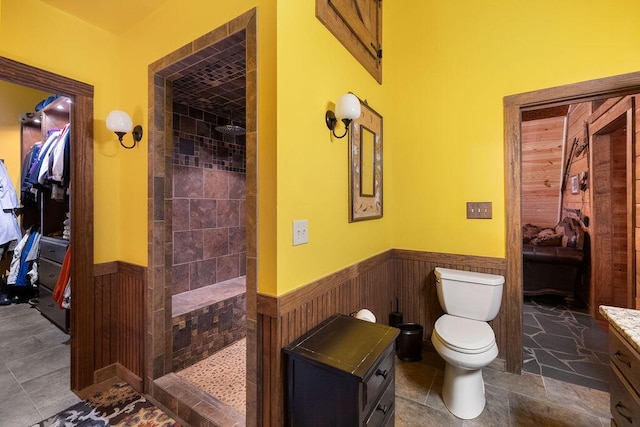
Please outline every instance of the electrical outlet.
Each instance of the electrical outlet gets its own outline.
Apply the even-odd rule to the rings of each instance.
[[[303,244],[308,243],[308,220],[293,220],[293,245],[299,245]]]
[[[492,219],[492,202],[467,202],[466,206],[467,210],[467,219]]]

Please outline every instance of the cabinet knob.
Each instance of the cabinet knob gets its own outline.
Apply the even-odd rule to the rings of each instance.
[[[378,376],[382,376],[385,380],[387,378],[388,372],[387,370],[381,370],[379,367],[376,372],[377,377]]]
[[[615,408],[619,415],[626,419],[631,425],[633,421],[633,420],[631,416],[628,412],[628,408],[627,408],[620,402],[618,402],[615,406]]]
[[[378,404],[376,408],[376,410],[380,411],[384,414],[386,415],[391,405],[387,405],[383,406],[380,404]]]
[[[614,357],[620,362],[624,364],[629,368],[631,368],[631,363],[629,359],[627,359],[627,357],[619,351],[617,351],[614,353]]]

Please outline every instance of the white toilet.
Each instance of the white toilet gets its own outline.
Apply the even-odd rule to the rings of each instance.
[[[481,369],[489,364],[499,355],[494,332],[487,322],[495,318],[498,313],[501,303],[504,280],[503,276],[436,267],[435,271],[438,297],[441,305],[446,314],[437,319],[431,339],[435,349],[446,362],[442,398],[449,411],[454,415],[463,419],[472,419],[481,414],[485,405],[485,392]]]

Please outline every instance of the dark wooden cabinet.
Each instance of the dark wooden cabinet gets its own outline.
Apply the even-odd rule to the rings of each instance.
[[[287,358],[287,421],[289,426],[393,426],[395,411],[395,357],[393,346],[399,330],[388,326],[368,322],[337,313],[315,327],[284,348]]]
[[[65,332],[69,331],[70,322],[68,309],[61,309],[53,299],[53,293],[58,279],[69,242],[62,239],[51,238],[43,236],[40,241],[40,252],[38,261],[39,271],[39,303],[36,307],[41,313],[44,316]]]

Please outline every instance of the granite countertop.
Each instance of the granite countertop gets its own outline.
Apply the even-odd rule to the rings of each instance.
[[[640,352],[640,310],[600,305],[599,309],[600,313],[607,319],[612,327],[622,335],[636,351]]]

